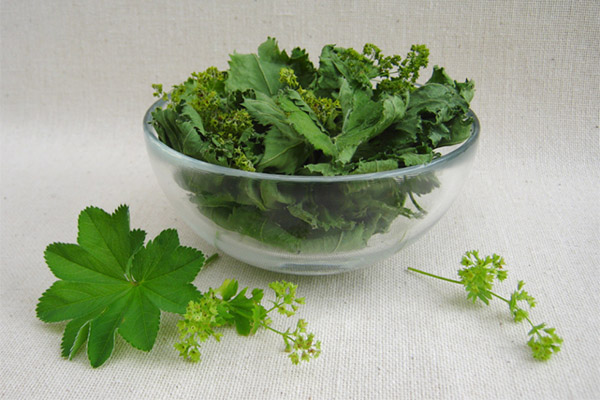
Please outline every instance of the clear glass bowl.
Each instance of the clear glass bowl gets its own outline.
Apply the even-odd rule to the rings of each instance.
[[[161,187],[179,215],[200,237],[223,252],[245,263],[268,270],[291,274],[314,275],[333,274],[369,266],[396,253],[419,238],[433,226],[448,209],[464,184],[472,166],[478,141],[480,126],[477,117],[471,112],[474,121],[471,136],[462,144],[440,149],[444,154],[429,164],[370,174],[342,176],[291,176],[250,172],[213,165],[184,155],[172,149],[160,141],[151,122],[154,108],[164,106],[164,102],[159,100],[151,106],[144,118],[145,141],[151,164]]]

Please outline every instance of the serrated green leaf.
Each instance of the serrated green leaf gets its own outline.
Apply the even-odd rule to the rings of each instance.
[[[287,119],[287,115],[276,102],[272,98],[261,93],[256,93],[256,99],[246,98],[243,104],[251,116],[257,119],[262,125],[270,127],[264,138],[264,152],[258,165],[260,171],[267,169],[273,169],[277,172],[291,174],[305,162],[309,155],[309,151],[306,147],[304,138],[296,132]]]
[[[472,100],[474,96],[474,85],[473,81],[466,80],[463,84],[454,80],[448,75],[443,67],[439,67],[436,65],[433,69],[432,75],[426,83],[437,83],[445,85],[449,87],[456,89],[461,96],[468,102]]]
[[[221,293],[221,295],[222,299],[226,301],[230,299],[237,293],[238,287],[238,281],[236,280],[226,279],[221,286],[221,287],[216,291]]]
[[[260,196],[265,207],[272,209],[275,208],[279,205],[293,204],[295,200],[294,196],[290,193],[285,193],[276,181],[266,180],[261,180],[259,185],[260,191]]]
[[[96,256],[100,260],[109,268],[115,272],[120,270],[122,275],[125,273],[128,261],[131,254],[131,241],[129,223],[129,211],[127,206],[120,206],[112,215],[97,207],[88,207],[81,212],[78,222],[78,234],[77,241],[80,246]]]
[[[79,349],[87,340],[89,333],[89,327],[92,319],[96,317],[98,313],[94,313],[94,314],[80,318],[71,320],[67,325],[64,332],[62,342],[61,341],[62,356],[67,358],[72,359]]]
[[[299,138],[291,139],[280,130],[274,127],[267,132],[264,140],[265,152],[258,165],[261,171],[272,168],[277,172],[288,174],[294,173],[304,162],[308,155],[303,140]]]
[[[245,336],[250,335],[252,328],[252,321],[254,313],[253,311],[257,306],[252,298],[247,298],[245,295],[248,288],[244,288],[233,298],[229,300],[229,312],[234,318],[234,323],[238,334]],[[236,292],[237,290],[237,284],[236,286]]]
[[[160,310],[183,313],[189,301],[199,297],[199,292],[191,283],[204,263],[204,255],[199,251],[181,246],[175,230],[165,230],[144,247],[145,232],[138,230],[130,230],[128,208],[122,205],[112,215],[94,207],[87,208],[80,214],[79,223],[78,244],[55,243],[48,246],[45,257],[49,267],[59,279],[41,297],[36,309],[37,317],[46,322],[71,320],[66,326],[61,346],[64,357],[71,358],[88,339],[88,357],[93,368],[102,365],[112,354],[116,331],[134,347],[146,351],[152,348],[157,335],[160,318]]]
[[[103,364],[111,355],[113,351],[115,338],[117,330],[123,319],[131,300],[132,295],[132,291],[128,290],[125,294],[116,301],[110,304],[104,312],[91,321],[90,331],[88,341],[88,356],[91,366],[95,368]]]
[[[243,336],[248,336],[251,332],[251,322],[249,318],[243,317],[239,315],[236,315],[234,320],[235,326],[237,333]]]
[[[152,113],[153,120],[152,122],[160,140],[167,145],[177,151],[182,152],[179,136],[180,132],[177,122],[178,115],[174,110],[170,109],[156,108]]]
[[[360,162],[357,167],[353,172],[353,174],[359,174],[372,173],[386,171],[396,169],[398,168],[398,163],[394,160],[376,160],[370,161]]]
[[[206,146],[201,137],[200,134],[206,135],[200,115],[196,111],[192,106],[186,104],[180,107],[179,116],[176,122],[180,133],[178,136],[179,140],[179,145],[183,154],[199,157]]]
[[[406,106],[401,96],[388,96],[378,100],[373,100],[368,92],[364,90],[351,90],[345,81],[340,90],[340,101],[344,118],[344,122],[342,128],[342,132],[336,139],[336,143],[339,153],[339,160],[343,163],[347,163],[352,157],[359,146],[380,134],[392,124],[405,116]]]
[[[309,54],[303,49],[297,47],[292,50],[288,63],[292,68],[296,76],[301,87],[307,88],[311,87],[315,80],[317,76],[315,68],[313,64],[309,58]]]
[[[151,350],[155,341],[158,332],[160,319],[160,311],[158,307],[148,299],[142,286],[138,286],[131,289],[130,301],[118,329],[120,335],[133,346],[141,350],[146,351]]]
[[[154,239],[149,241],[144,248],[137,252],[133,257],[131,271],[132,276],[135,281],[140,282],[151,279],[152,274],[161,270],[161,266],[166,263],[172,252],[176,250],[179,245],[179,240],[176,231],[167,229],[163,231]]]
[[[134,254],[144,245],[144,241],[146,236],[146,232],[140,229],[133,229],[130,233],[130,244],[131,242],[130,254]]]
[[[161,310],[174,313],[183,314],[189,301],[198,298],[201,294],[194,285],[190,283],[184,284],[180,282],[164,282],[160,280],[155,280],[143,283],[144,293],[152,303],[156,305]]]
[[[55,322],[77,318],[87,315],[96,310],[104,308],[119,298],[123,296],[124,291],[131,286],[126,282],[115,284],[73,282],[64,280],[59,280],[54,283],[41,297],[37,306],[36,310],[38,318],[45,322]]]
[[[303,137],[314,149],[321,150],[326,156],[334,156],[337,152],[336,148],[328,135],[324,131],[322,127],[318,125],[317,118],[310,108],[296,91],[292,90],[286,90],[279,95],[279,103],[282,109],[286,114],[288,123],[292,126],[299,136]]]
[[[308,164],[303,167],[312,174],[316,174],[326,176],[332,176],[344,174],[347,174],[347,166],[341,166],[336,164],[328,163],[319,163],[315,164]]]
[[[359,62],[355,57],[346,57],[353,49],[346,49],[332,45],[327,45],[323,47],[320,57],[319,76],[318,85],[320,89],[329,91],[339,89],[343,81],[348,82],[353,89],[366,88],[371,89],[371,79],[375,78],[379,73],[379,69],[370,62]]]
[[[242,179],[237,182],[238,194],[237,203],[241,204],[254,206],[261,210],[265,210],[266,208],[263,202],[261,195],[260,185],[259,181],[250,179]]]
[[[48,266],[53,273],[57,278],[77,282],[89,282],[113,284],[126,281],[125,272],[114,268],[112,264],[107,264],[98,260],[82,247],[75,244],[57,243],[52,243],[46,249],[44,255]]]
[[[187,247],[180,246],[178,235],[176,230],[169,229],[162,232],[153,240],[148,243],[145,248],[141,249],[133,257],[132,275],[137,282],[144,283],[149,281],[158,280],[176,283],[176,282],[187,283],[191,282],[201,269],[205,261],[204,256],[200,251]]]
[[[231,91],[239,90],[244,91],[250,89],[272,96],[284,86],[279,80],[279,71],[287,65],[287,55],[282,54],[277,46],[277,42],[273,39],[269,39],[259,46],[257,54],[241,54],[235,53],[230,56],[229,64],[230,68],[226,84],[227,89]]]

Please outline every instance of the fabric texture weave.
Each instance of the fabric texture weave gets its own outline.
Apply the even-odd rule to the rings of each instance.
[[[600,255],[600,4],[596,1],[375,1],[184,1],[171,3],[154,1],[55,2],[3,0],[0,5],[0,356],[0,399],[94,399],[172,398],[261,399],[600,398],[599,288],[597,266]],[[209,66],[227,67],[228,54],[252,52],[269,35],[277,38],[281,48],[302,47],[316,58],[325,43],[360,49],[365,42],[375,43],[386,53],[404,54],[414,42],[429,45],[431,65],[443,65],[455,80],[474,79],[477,91],[472,107],[482,123],[481,141],[472,174],[459,197],[441,221],[418,242],[377,265],[351,273],[324,277],[291,277],[260,270],[223,256],[194,281],[201,291],[233,277],[245,286],[266,288],[271,280],[294,280],[307,303],[299,312],[323,343],[322,357],[306,365],[294,366],[286,359],[280,339],[264,331],[248,339],[228,332],[220,343],[207,342],[200,365],[182,362],[172,346],[176,338],[176,314],[163,314],[155,348],[149,354],[133,349],[118,337],[113,357],[101,368],[91,369],[83,352],[70,361],[60,358],[60,340],[64,324],[45,324],[35,318],[36,300],[56,280],[44,263],[43,251],[50,242],[75,242],[78,211],[91,204],[111,211],[124,202],[130,206],[132,226],[145,229],[152,238],[164,228],[177,228],[182,242],[211,254],[216,250],[193,234],[167,202],[151,171],[142,137],[141,117],[153,101],[151,83],[164,83],[166,88]],[[486,307],[468,302],[462,288],[407,272],[409,265],[455,279],[461,255],[470,248],[505,256],[510,277],[496,289],[509,296],[520,278],[540,304],[532,311],[533,320],[554,326],[565,341],[562,352],[545,364],[533,360],[526,345],[528,327],[512,323],[506,305],[497,301]]]

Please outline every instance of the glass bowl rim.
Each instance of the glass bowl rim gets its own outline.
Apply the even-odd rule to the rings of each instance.
[[[363,174],[328,176],[309,176],[276,174],[260,172],[253,172],[221,166],[196,159],[174,150],[159,140],[157,133],[152,123],[152,112],[157,108],[165,105],[166,101],[159,99],[152,104],[145,114],[143,119],[144,131],[147,142],[169,157],[176,159],[187,168],[229,176],[252,179],[273,180],[285,182],[298,182],[333,183],[351,181],[362,181],[401,177],[406,176],[413,176],[437,169],[460,156],[477,143],[480,131],[480,123],[475,113],[470,108],[467,115],[473,118],[473,122],[470,137],[448,153],[441,156],[428,163],[391,170]]]

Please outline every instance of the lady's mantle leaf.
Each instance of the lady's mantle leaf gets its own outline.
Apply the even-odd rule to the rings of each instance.
[[[71,320],[67,325],[64,332],[62,342],[61,341],[62,356],[71,359],[85,342],[88,339],[90,323],[93,318],[98,315],[95,312],[93,315]]]
[[[63,356],[71,358],[88,339],[88,357],[93,368],[102,365],[110,356],[114,347],[114,338],[117,332],[134,347],[146,351],[152,349],[158,330],[161,310],[183,313],[188,302],[198,297],[199,293],[191,283],[205,262],[201,252],[180,245],[176,230],[165,230],[144,247],[143,243],[145,232],[138,230],[130,230],[128,206],[121,206],[111,215],[98,208],[88,207],[80,214],[79,223],[78,244],[53,243],[46,248],[45,257],[49,267],[58,279],[41,297],[36,310],[38,318],[46,322],[71,320],[66,326],[61,346]]]
[[[230,69],[226,85],[227,89],[231,91],[239,90],[244,91],[250,89],[273,96],[284,86],[279,80],[279,71],[286,66],[289,58],[285,53],[280,52],[277,43],[274,39],[269,39],[258,47],[258,54],[232,54],[229,63]]]
[[[129,209],[125,206],[121,206],[111,215],[100,209],[95,207],[89,207],[82,211],[79,217],[78,224],[78,236],[77,240],[80,246],[88,251],[101,260],[104,265],[112,271],[119,272],[121,276],[125,272],[132,248],[129,223]]]
[[[340,101],[344,118],[341,135],[337,139],[336,144],[339,150],[339,160],[343,163],[349,162],[359,145],[368,141],[380,134],[393,123],[400,120],[405,115],[406,105],[401,96],[387,96],[377,101],[372,100],[368,92],[364,90],[352,90],[348,83],[344,81],[340,90]]]

